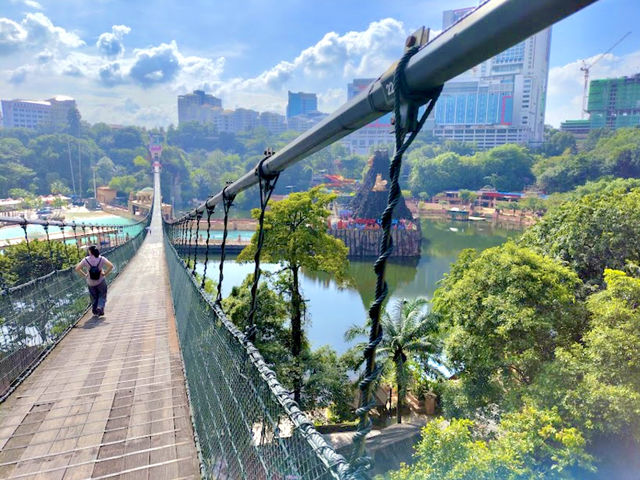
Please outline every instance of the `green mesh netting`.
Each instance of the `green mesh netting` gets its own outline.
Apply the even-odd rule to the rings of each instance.
[[[165,234],[166,253],[176,320],[197,436],[202,457],[203,475],[208,478],[225,479],[283,479],[294,480],[347,478],[349,464],[327,444],[277,380],[273,371],[268,368],[258,351],[226,317],[220,308],[206,298]]]
[[[21,285],[0,292],[0,401],[4,400],[20,381],[38,362],[67,332],[87,309],[90,303],[85,280],[76,274],[72,268],[55,271]],[[114,273],[121,271],[137,251],[144,238],[144,221],[135,235],[122,245],[102,252],[114,265]],[[114,280],[115,274],[108,278],[109,283]]]

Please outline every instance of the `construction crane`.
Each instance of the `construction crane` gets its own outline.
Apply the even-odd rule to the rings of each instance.
[[[633,32],[629,31],[615,42],[609,49],[596,58],[597,59],[590,64],[588,66],[584,60],[582,62],[583,66],[579,68],[584,74],[584,83],[583,96],[581,118],[582,119],[586,118],[585,117],[587,106],[587,100],[588,86],[590,73],[590,69],[597,63],[607,54],[609,53],[618,45],[628,36]]]

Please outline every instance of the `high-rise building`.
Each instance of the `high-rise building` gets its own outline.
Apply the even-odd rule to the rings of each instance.
[[[213,124],[217,132],[223,132],[236,133],[253,129],[258,126],[262,126],[272,133],[279,134],[286,130],[285,116],[270,112],[265,112],[261,114],[255,110],[240,108],[233,110],[226,110],[222,108],[222,100],[201,90],[197,90],[190,94],[178,96],[178,115],[180,124],[187,122],[196,122],[202,124]]]
[[[369,153],[374,148],[386,147],[393,148],[395,139],[391,122],[391,113],[389,113],[343,138],[342,142],[345,147],[349,149],[351,153],[365,155]],[[347,86],[347,99],[349,100],[368,89],[371,83],[376,80],[373,78],[361,78],[352,80]]]
[[[318,110],[317,101],[317,97],[315,93],[294,92],[288,91],[288,101],[286,113],[287,119],[299,115],[303,115],[319,111]]]
[[[201,90],[194,90],[193,93],[178,96],[178,120],[179,124],[195,121],[203,123],[203,119],[208,118],[211,114],[210,110],[217,108],[222,109],[222,100]]]
[[[592,80],[590,83],[587,110],[590,115],[590,129],[603,128],[613,129],[636,126],[640,126],[640,73],[633,76],[607,79]]]
[[[284,116],[280,114],[271,112],[262,112],[259,117],[258,122],[259,125],[264,128],[271,133],[276,134],[282,133],[287,130],[286,120]]]
[[[328,116],[328,114],[320,112],[316,110],[315,111],[309,112],[305,114],[299,114],[287,119],[287,129],[302,132],[307,130],[315,125]]]
[[[434,135],[446,139],[476,143],[479,148],[484,149],[506,143],[537,144],[543,142],[545,105],[549,63],[551,28],[540,32],[484,62],[446,84],[436,105]],[[443,12],[443,28],[447,28],[474,9],[461,9]]]
[[[16,128],[18,127],[36,129],[40,126],[64,126],[68,125],[69,111],[77,108],[75,100],[70,97],[60,95],[47,100],[26,100],[22,99],[8,100],[2,100],[3,124],[5,128]]]

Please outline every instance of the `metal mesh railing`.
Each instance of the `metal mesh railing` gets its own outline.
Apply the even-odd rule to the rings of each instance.
[[[57,270],[23,284],[0,292],[0,400],[4,400],[10,394],[21,379],[36,366],[39,361],[67,332],[87,309],[89,302],[85,280],[74,273],[72,267],[62,270]],[[125,244],[102,251],[114,265],[114,272],[120,272],[133,256],[145,238],[143,225],[136,235],[130,238]],[[108,278],[109,283],[114,279],[115,275]]]
[[[220,308],[206,297],[193,276],[170,242],[170,234],[165,234],[166,252],[176,319],[196,431],[202,456],[202,469],[205,477],[220,479],[279,479],[302,480],[347,478],[348,463],[328,445],[291,398],[289,392],[282,387],[257,350],[227,318]]]

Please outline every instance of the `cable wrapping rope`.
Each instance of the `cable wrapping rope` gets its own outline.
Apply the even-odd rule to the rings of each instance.
[[[264,162],[274,153],[268,149],[264,158],[261,160],[256,169],[256,173],[259,177],[260,201],[261,209],[259,219],[258,241],[254,258],[254,272],[253,281],[251,289],[251,307],[247,319],[247,328],[245,334],[248,339],[253,343],[255,340],[256,330],[254,317],[257,307],[257,293],[260,276],[260,262],[261,252],[264,241],[264,217],[266,208],[274,189],[280,174],[279,172],[274,174],[265,174],[263,167]]]
[[[202,278],[201,287],[203,289],[205,288],[205,284],[208,264],[209,256],[210,229],[211,225],[211,217],[215,210],[215,207],[207,207],[207,231],[206,244],[204,265],[204,269]]]
[[[363,353],[363,360],[366,364],[364,375],[359,384],[360,392],[360,404],[355,413],[360,417],[357,431],[354,436],[351,463],[354,474],[364,475],[371,468],[372,460],[366,455],[365,440],[372,427],[372,423],[369,417],[370,410],[375,407],[375,401],[372,397],[372,391],[380,376],[382,365],[376,365],[375,358],[377,347],[384,335],[380,323],[380,312],[388,293],[388,286],[385,280],[386,263],[393,250],[393,243],[391,235],[392,216],[401,194],[399,178],[403,155],[418,133],[431,112],[442,89],[442,86],[428,92],[409,92],[404,74],[404,70],[410,58],[419,51],[419,46],[407,50],[399,62],[394,73],[394,104],[396,149],[389,169],[390,185],[387,205],[381,217],[383,234],[379,246],[379,255],[374,265],[374,271],[376,275],[375,299],[369,309],[370,328],[369,341]],[[402,126],[401,105],[408,103],[423,103],[426,97],[429,102],[415,129],[405,141],[407,132]]]
[[[228,214],[233,202],[235,196],[226,195],[226,186],[223,190],[223,205],[224,217],[223,222],[224,226],[223,231],[223,236],[221,246],[221,255],[219,267],[219,279],[217,289],[216,303],[221,305],[222,297],[222,283],[224,276],[223,272],[224,266],[226,241],[228,233]]]

